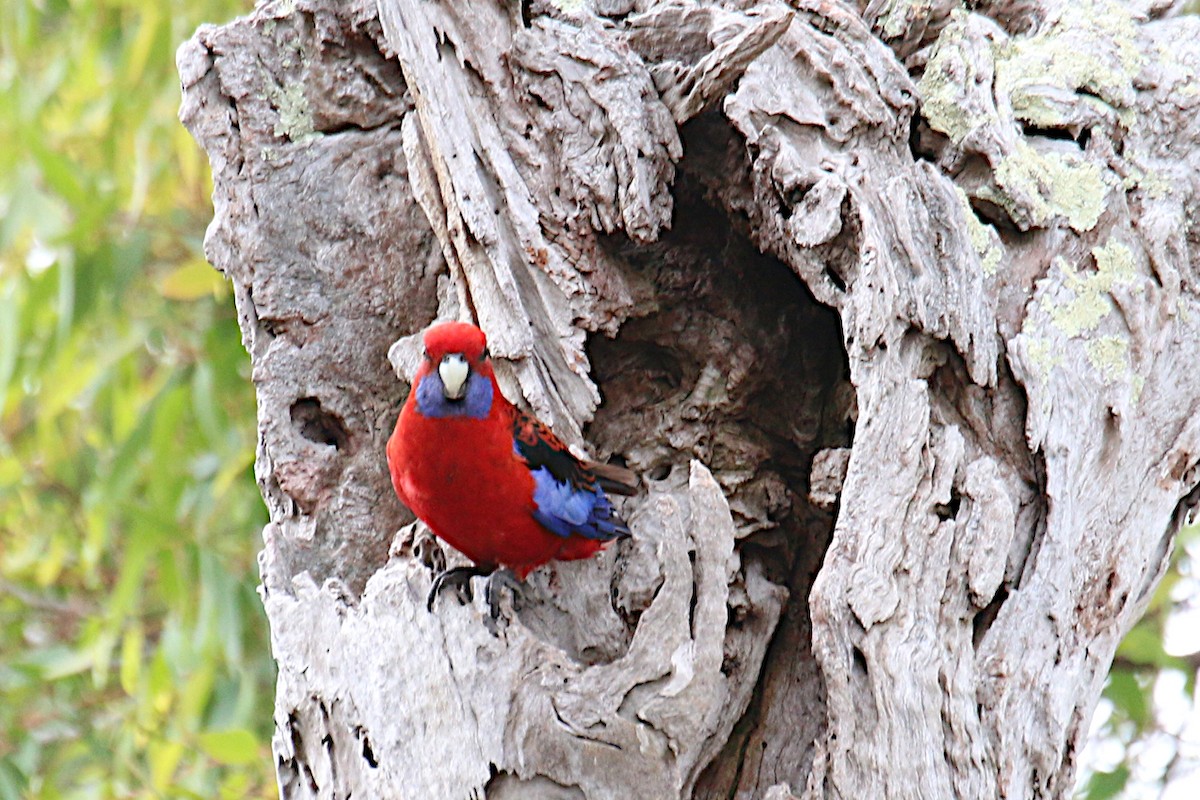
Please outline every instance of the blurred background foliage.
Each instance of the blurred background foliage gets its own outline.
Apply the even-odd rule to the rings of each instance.
[[[211,214],[208,161],[176,119],[180,96],[173,51],[202,23],[227,21],[250,6],[242,0],[2,0],[0,15],[0,798],[276,797],[270,747],[274,669],[259,598],[255,557],[266,515],[253,478],[255,427],[253,391],[227,285],[202,257],[202,236]]]
[[[236,798],[276,796],[271,755],[273,667],[257,585],[256,552],[265,515],[252,474],[255,436],[253,394],[227,285],[203,260],[200,238],[211,216],[209,171],[204,156],[176,120],[179,96],[173,53],[201,22],[221,22],[249,9],[249,0],[2,0],[0,7],[0,483],[0,798]],[[1198,743],[1193,703],[1197,658],[1178,654],[1200,649],[1200,599],[1194,566],[1200,553],[1200,528],[1191,526],[1148,613],[1123,643],[1100,704],[1077,794],[1092,799],[1169,794],[1173,786],[1195,786]]]
[[[1157,588],[1144,615],[1120,644],[1095,714],[1079,780],[1077,796],[1089,800],[1127,799],[1194,800],[1200,796],[1200,719],[1196,707],[1196,678],[1200,663],[1200,543],[1200,523],[1192,522],[1180,531],[1169,569]]]

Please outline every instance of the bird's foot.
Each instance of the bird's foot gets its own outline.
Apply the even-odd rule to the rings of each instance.
[[[487,615],[483,623],[493,634],[497,632],[497,623],[504,610],[500,605],[500,597],[505,589],[509,589],[509,594],[512,600],[511,608],[515,610],[518,605],[524,592],[524,584],[508,567],[504,567],[491,574],[484,585],[484,599],[487,603]]]
[[[457,567],[441,571],[434,579],[427,600],[427,610],[432,612],[434,602],[444,588],[453,587],[461,602],[472,602],[473,596],[470,581],[475,576],[494,574],[494,567],[474,565]]]

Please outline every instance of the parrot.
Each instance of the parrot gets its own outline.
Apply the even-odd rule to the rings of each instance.
[[[466,556],[474,565],[442,571],[435,577],[426,604],[430,612],[442,587],[454,584],[470,599],[470,578],[485,574],[488,605],[494,618],[498,614],[492,580],[506,568],[512,574],[500,578],[514,585],[547,561],[587,559],[614,540],[630,536],[630,529],[614,508],[607,493],[631,495],[636,492],[636,474],[622,467],[581,460],[542,422],[515,406],[502,394],[494,374],[484,331],[468,322],[445,322],[432,325],[423,333],[424,355],[385,450],[395,494],[436,536]]]

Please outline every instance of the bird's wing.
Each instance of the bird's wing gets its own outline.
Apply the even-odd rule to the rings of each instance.
[[[639,481],[637,475],[630,469],[617,465],[586,461],[582,463],[584,468],[593,474],[596,481],[606,493],[627,496],[636,495]]]
[[[553,534],[565,537],[573,534],[592,539],[606,541],[631,534],[629,529],[615,511],[594,473],[571,454],[568,449],[545,424],[518,409],[514,409],[513,422],[514,451],[528,466],[534,479],[534,518]]]

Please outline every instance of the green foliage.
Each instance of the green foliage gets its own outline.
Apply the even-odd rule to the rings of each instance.
[[[0,305],[0,798],[274,797],[270,747],[272,674],[254,557],[265,516],[253,479],[254,403],[228,289],[219,275],[203,263],[199,236],[210,218],[208,170],[202,153],[176,120],[179,97],[173,50],[202,22],[227,20],[247,7],[245,0],[6,0],[0,17]]]
[[[1183,774],[1190,758],[1183,728],[1177,718],[1195,712],[1193,699],[1196,692],[1196,654],[1184,656],[1167,653],[1168,631],[1174,615],[1186,614],[1197,590],[1195,569],[1200,548],[1200,522],[1187,526],[1180,532],[1169,569],[1157,588],[1142,618],[1119,645],[1098,712],[1102,721],[1094,733],[1094,743],[1103,745],[1105,763],[1084,763],[1097,771],[1082,775],[1076,797],[1092,800],[1132,796],[1153,796],[1178,782],[1176,773]],[[1164,684],[1164,677],[1176,679]]]
[[[1110,772],[1098,772],[1093,774],[1087,788],[1086,800],[1106,800],[1119,796],[1125,789],[1130,776],[1130,771],[1127,766],[1122,765]]]

